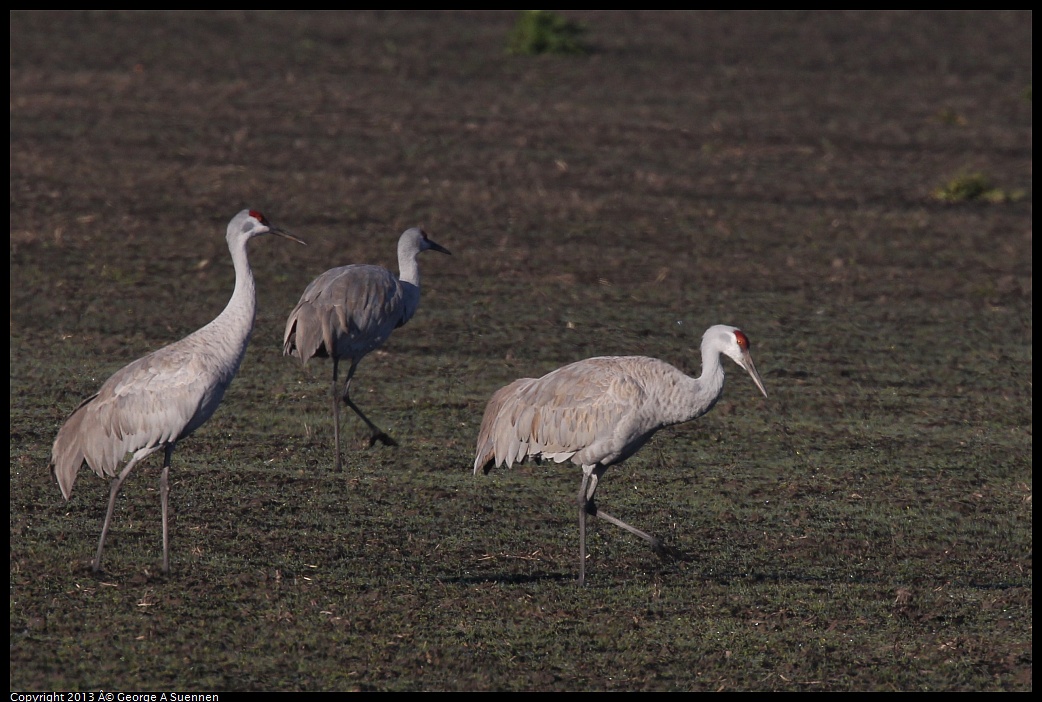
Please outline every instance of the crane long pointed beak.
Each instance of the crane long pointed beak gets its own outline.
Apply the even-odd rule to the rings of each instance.
[[[269,233],[294,241],[298,243],[306,246],[308,244],[301,239],[278,227],[269,227]]]
[[[754,382],[766,399],[768,394],[758,373],[755,367],[750,354],[746,351],[742,356],[742,362],[741,364],[751,377]]]
[[[430,246],[430,249],[449,255],[451,255],[450,251],[444,247],[428,239],[428,242]]]

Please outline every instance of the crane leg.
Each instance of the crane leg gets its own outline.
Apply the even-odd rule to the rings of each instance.
[[[584,472],[583,477],[578,495],[579,511],[580,556],[579,578],[578,582],[580,586],[584,585],[584,572],[586,556],[585,540],[587,505],[587,489],[590,479],[590,475]]]
[[[174,444],[166,444],[164,463],[160,480],[160,488],[162,523],[163,561],[162,569],[164,573],[169,573],[168,504],[169,486],[168,477],[172,454],[174,448]]]
[[[101,559],[104,545],[114,510],[115,501],[123,482],[138,462],[157,450],[161,446],[156,446],[138,450],[116,478],[112,481],[108,506],[95,558],[92,564],[92,569],[95,573],[100,570]]]
[[[682,551],[663,543],[660,539],[640,530],[613,516],[599,509],[591,499],[590,504],[591,514],[623,528],[624,529],[645,540],[649,543],[654,553],[664,560],[687,560],[689,556]]]
[[[687,558],[686,554],[679,550],[665,544],[659,539],[600,509],[594,500],[594,496],[599,478],[606,469],[602,468],[592,470],[590,475],[585,475],[579,492],[580,512],[581,563],[580,574],[580,585],[583,573],[582,566],[585,561],[585,518],[587,514],[602,519],[616,525],[648,542],[656,555],[663,559],[669,559],[682,560]]]
[[[589,503],[591,510],[590,514],[614,524],[628,531],[650,543],[654,549],[660,541],[656,538],[599,509],[592,500]]]
[[[584,472],[578,495],[580,538],[580,559],[579,586],[584,585],[584,577],[586,554],[586,514],[597,516],[597,509],[593,501],[593,496],[595,492],[600,475],[604,473],[605,468],[592,467],[587,473],[587,466],[583,466]]]
[[[345,404],[349,406],[363,421],[367,425],[370,430],[371,434],[369,441],[370,448],[378,441],[388,446],[397,446],[398,444],[382,430],[369,420],[353,402],[350,397],[349,392],[350,385],[357,366],[357,361],[352,361],[345,384],[342,398]]]
[[[338,367],[338,358],[334,357],[333,362],[332,397],[334,428],[335,460],[335,469],[340,472],[341,469],[340,434],[339,400],[337,387]]]

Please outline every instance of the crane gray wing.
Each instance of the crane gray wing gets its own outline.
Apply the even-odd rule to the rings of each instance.
[[[487,403],[478,437],[474,467],[474,474],[481,468],[487,473],[491,468],[494,462],[498,466],[503,461],[495,461],[496,455],[495,449],[499,416],[504,407],[516,402],[516,398],[522,389],[536,380],[531,378],[521,378],[495,392]]]
[[[329,270],[318,277],[306,288],[300,300],[288,318],[284,336],[284,354],[299,357],[304,364],[310,357],[326,357],[332,355],[347,357],[368,352],[382,344],[401,322],[404,308],[404,293],[401,285],[395,276],[385,269],[378,266],[356,264]]]
[[[115,477],[119,464],[128,452],[176,441],[188,435],[209,418],[220,402],[228,383],[223,377],[215,380],[215,369],[207,366],[204,358],[179,342],[137,360],[118,371],[104,383],[98,393],[81,403],[60,429],[52,448],[51,465],[63,493],[68,499],[78,470],[85,461],[101,477]]]
[[[621,444],[625,439],[625,429],[643,403],[645,392],[642,383],[625,372],[625,367],[616,358],[594,358],[568,365],[535,380],[516,381],[497,392],[489,402],[480,432],[475,471],[483,455],[489,454],[486,463],[494,458],[495,465],[507,465],[537,456],[560,462],[570,460],[587,465],[608,460],[621,450]]]

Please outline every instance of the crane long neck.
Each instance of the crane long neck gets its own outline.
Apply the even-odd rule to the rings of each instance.
[[[402,245],[398,249],[399,280],[409,283],[418,288],[420,284],[420,276],[417,257],[419,252],[413,247]]]
[[[240,354],[244,353],[253,328],[256,310],[256,291],[254,277],[248,260],[246,247],[248,239],[237,239],[228,242],[235,273],[235,285],[232,295],[223,311],[207,328],[220,329],[224,341],[233,348],[237,345],[241,345]]]
[[[692,420],[710,411],[722,395],[725,375],[720,354],[717,350],[702,347],[702,372],[697,378],[685,376],[678,388],[677,400],[674,404],[670,424],[678,423]]]
[[[415,313],[419,305],[420,293],[420,276],[417,258],[419,253],[413,246],[400,245],[398,250],[399,268],[399,279],[404,295],[404,304],[401,324],[407,322]]]

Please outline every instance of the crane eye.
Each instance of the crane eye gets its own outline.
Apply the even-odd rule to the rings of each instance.
[[[747,351],[750,347],[750,342],[747,336],[740,330],[735,330],[734,334],[737,342],[740,348]]]

